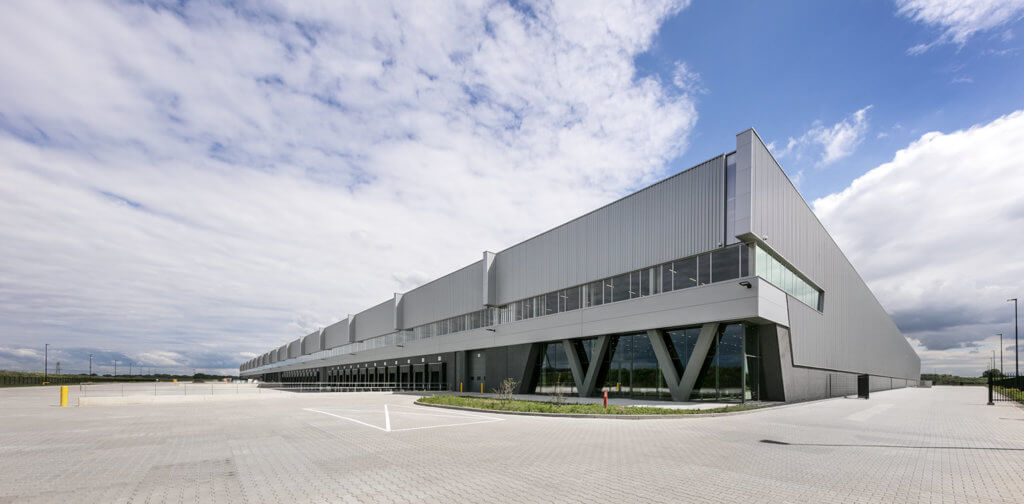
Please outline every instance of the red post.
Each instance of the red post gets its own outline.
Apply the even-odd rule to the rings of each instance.
[[[606,389],[604,392],[603,390],[603,405],[605,409],[607,409],[608,403],[608,393]]]

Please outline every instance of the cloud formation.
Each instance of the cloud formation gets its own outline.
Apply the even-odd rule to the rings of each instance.
[[[937,39],[929,43],[918,44],[908,49],[909,55],[919,55],[936,46],[950,43],[962,47],[975,34],[995,29],[1020,19],[1024,12],[1024,0],[896,0],[897,14],[916,22],[941,29],[942,33]],[[1001,37],[1006,41],[1013,39],[1012,32],[1004,32]]]
[[[151,363],[233,367],[256,351],[285,342],[478,259],[482,249],[499,250],[661,177],[668,162],[684,150],[697,116],[690,94],[635,72],[634,57],[647,49],[662,22],[685,7],[685,2],[551,3],[427,3],[225,4],[205,1],[132,4],[79,1],[5,3],[0,10],[0,131],[0,279],[0,335],[10,347],[55,346],[87,352],[101,349]]]
[[[779,158],[792,155],[799,159],[806,155],[813,153],[821,153],[817,165],[825,166],[852,154],[865,138],[869,125],[866,113],[874,106],[868,105],[831,126],[826,126],[820,121],[816,121],[812,128],[799,137],[790,137],[785,148],[776,153]]]
[[[853,181],[847,189],[812,202],[816,213],[906,335],[919,343],[925,369],[938,363],[961,366],[967,372],[977,373],[984,369],[991,349],[999,350],[995,333],[1013,334],[1013,309],[1005,299],[1020,295],[1020,278],[1024,277],[1024,237],[1020,232],[1024,223],[1024,201],[1019,190],[1024,186],[1024,172],[1019,165],[1019,146],[1024,144],[1024,111],[1017,111],[984,124],[951,133],[930,132],[896,153],[893,159]],[[979,347],[987,349],[970,359],[957,350],[944,355],[941,351]]]

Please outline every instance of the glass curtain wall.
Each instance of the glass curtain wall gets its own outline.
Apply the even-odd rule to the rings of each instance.
[[[654,350],[646,333],[624,335],[613,338],[609,350],[610,356],[604,376],[603,390],[607,390],[610,397],[619,397],[661,399],[671,399],[670,393],[659,366]]]
[[[775,257],[758,245],[755,254],[755,261],[756,275],[764,279],[805,304],[817,310],[821,311],[823,307],[821,301],[821,292]]]
[[[567,395],[576,394],[577,390],[564,346],[561,342],[552,342],[545,345],[540,371],[535,389],[535,393],[553,394],[557,392]]]
[[[702,364],[701,370],[691,394],[691,400],[728,401],[759,400],[761,378],[760,357],[755,328],[742,324],[729,324],[720,327]]]

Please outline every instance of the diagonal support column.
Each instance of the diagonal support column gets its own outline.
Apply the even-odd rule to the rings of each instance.
[[[673,360],[666,341],[664,330],[648,330],[647,334],[657,359],[659,366],[667,384],[673,401],[684,401],[688,398],[681,393],[680,382],[680,377]]]
[[[592,352],[592,356],[590,360],[583,387],[579,389],[581,396],[593,396],[596,392],[600,371],[608,352],[612,337],[607,335],[602,335],[597,338]]]
[[[687,363],[682,377],[679,384],[679,395],[684,398],[679,400],[689,400],[692,391],[699,374],[704,361],[718,331],[719,323],[708,323],[703,325],[697,342],[691,355]]]
[[[584,383],[588,366],[582,353],[582,349],[573,340],[565,339],[562,343],[569,362],[571,372],[578,391],[581,390]]]

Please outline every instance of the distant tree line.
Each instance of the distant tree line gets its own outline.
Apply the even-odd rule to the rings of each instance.
[[[170,381],[174,379],[185,381],[219,381],[225,378],[238,379],[234,376],[214,375],[199,373],[194,375],[172,374],[123,375],[97,374],[49,374],[44,377],[44,373],[0,370],[0,387],[23,386],[36,386],[41,385],[45,382],[54,385],[63,385],[85,383],[116,382],[139,382]]]

